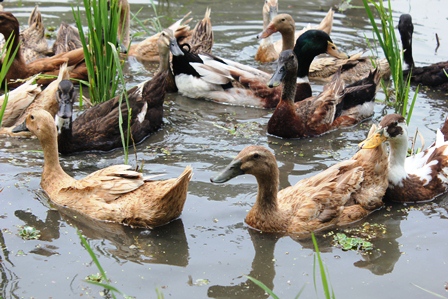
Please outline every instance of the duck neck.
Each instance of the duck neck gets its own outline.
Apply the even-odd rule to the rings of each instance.
[[[303,53],[295,48],[294,51],[296,55],[298,62],[297,77],[308,82],[309,69],[311,64],[313,60],[316,55],[312,54]]]
[[[400,138],[396,138],[390,141],[389,166],[389,181],[394,185],[399,185],[402,180],[406,178],[407,174],[405,168],[405,163],[407,152],[408,145],[407,142],[407,135],[405,132]]]
[[[413,68],[414,67],[414,63],[412,51],[412,34],[408,34],[405,38],[402,34],[402,47],[404,52],[403,53],[403,70],[409,70]]]
[[[159,50],[160,63],[159,66],[157,73],[161,73],[171,69],[170,67],[169,54],[170,54],[169,50],[163,49],[162,52],[160,48]]]
[[[43,149],[44,157],[44,166],[42,176],[42,181],[41,183],[43,188],[46,189],[46,184],[51,184],[53,185],[57,182],[67,178],[72,178],[67,174],[66,174],[60,165],[59,160],[57,138],[55,134],[54,136],[50,136],[41,138],[40,142]]]
[[[285,101],[293,105],[296,93],[297,87],[297,76],[294,69],[294,71],[290,72],[288,70],[288,72],[283,80],[282,98],[280,100]]]
[[[280,31],[280,32],[282,36],[282,44],[283,46],[282,51],[295,49],[294,48],[295,44],[295,28],[294,24],[288,24],[292,26],[289,27],[285,30]]]
[[[270,172],[256,177],[258,185],[258,192],[256,202],[253,208],[264,214],[267,213],[271,213],[277,210],[277,198],[279,182],[279,172],[278,167],[273,167]]]

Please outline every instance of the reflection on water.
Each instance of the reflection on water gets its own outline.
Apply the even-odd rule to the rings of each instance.
[[[249,232],[255,253],[252,263],[251,271],[246,275],[263,282],[270,290],[274,289],[275,267],[275,262],[274,251],[276,243],[281,236],[278,236],[274,234],[264,234],[250,228],[248,231]],[[209,287],[207,293],[208,297],[213,298],[268,298],[269,296],[263,289],[256,285],[248,279],[239,284],[228,286],[214,285]]]

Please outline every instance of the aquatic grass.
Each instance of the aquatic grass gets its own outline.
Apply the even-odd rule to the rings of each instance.
[[[103,288],[109,292],[112,298],[116,299],[115,293],[117,293],[121,295],[125,298],[132,298],[128,296],[127,296],[122,292],[110,284],[105,271],[101,265],[98,259],[90,246],[80,231],[77,231],[77,232],[82,244],[92,259],[92,260],[97,267],[100,272],[99,275],[95,275],[95,276],[98,280],[90,279],[86,279],[85,281],[91,284],[99,286]],[[100,282],[102,281],[106,281],[104,283]]]
[[[128,164],[129,147],[130,137],[131,137],[130,122],[132,113],[132,109],[129,104],[128,95],[126,89],[126,84],[123,73],[121,67],[117,67],[117,71],[118,79],[122,86],[122,89],[118,96],[119,96],[119,104],[120,109],[118,109],[119,113],[119,129],[121,137],[124,153],[124,164]],[[127,126],[126,135],[123,129],[123,119],[121,107],[124,96],[126,102],[128,113],[127,122]],[[122,65],[119,57],[118,52],[114,44],[109,43],[110,47],[111,47],[115,64]],[[135,145],[133,141],[134,147],[135,151]]]
[[[5,93],[4,100],[0,109],[0,126],[1,128],[3,116],[7,106],[9,93],[7,87],[7,83],[5,79],[7,73],[18,51],[19,47],[17,47],[13,52],[12,49],[13,43],[15,36],[11,34],[6,42],[0,53],[0,57],[3,57],[3,60],[1,64],[0,75],[0,83],[2,83]]]
[[[99,261],[88,242],[79,230],[76,231],[80,239],[83,246],[90,256],[92,260],[97,267],[100,273],[94,274],[88,276],[85,281],[89,283],[103,288],[111,295],[106,297],[116,299],[116,293],[122,295],[126,299],[132,299],[136,297],[129,296],[125,294],[115,287],[110,284],[105,270],[101,265]],[[156,290],[157,299],[164,299],[163,293],[157,288]],[[100,281],[106,281],[103,283]]]
[[[313,275],[314,287],[317,295],[317,284],[316,265],[317,263],[319,267],[322,286],[325,295],[325,299],[336,298],[333,290],[329,282],[327,275],[328,270],[326,269],[325,268],[321,257],[316,238],[315,237],[313,232],[311,236],[315,251],[314,260]]]
[[[84,33],[81,20],[81,13],[78,6],[76,13],[74,7],[72,10],[80,36],[84,51],[86,67],[88,72],[90,97],[93,104],[101,103],[108,100],[114,96],[118,86],[117,71],[117,65],[114,61],[112,49],[109,44],[117,45],[118,39],[117,35],[120,17],[121,6],[118,4],[118,0],[83,0],[85,9],[84,15],[86,16],[88,28],[88,33],[87,38]]]
[[[385,8],[383,1],[367,0],[363,0],[364,7],[371,23],[375,36],[379,43],[389,64],[392,78],[394,97],[393,105],[396,112],[406,117],[408,123],[409,123],[418,92],[418,86],[411,102],[409,104],[410,78],[410,71],[407,78],[404,78],[402,66],[402,51],[395,32],[395,27],[393,21],[391,2],[388,0],[388,4]],[[381,27],[380,29],[376,23],[373,12],[372,7],[379,16],[381,23]],[[389,93],[386,92],[386,97],[389,97]]]
[[[327,276],[328,271],[325,267],[322,260],[316,238],[312,232],[311,236],[315,251],[314,259],[313,274],[314,287],[317,295],[318,290],[317,285],[316,265],[318,265],[320,272],[320,276],[322,283],[322,288],[324,292],[326,299],[334,299],[336,298],[333,290],[330,284]],[[262,282],[250,276],[245,276],[254,283],[261,288],[274,299],[280,299],[280,297],[276,295],[273,291]],[[293,298],[298,299],[304,290],[305,284],[300,290],[298,294]]]

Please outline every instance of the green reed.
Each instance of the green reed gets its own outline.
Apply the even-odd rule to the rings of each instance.
[[[82,234],[79,231],[77,232],[82,244],[87,251],[100,272],[100,277],[99,281],[87,280],[86,280],[88,283],[96,285],[101,287],[108,291],[113,299],[116,299],[115,293],[121,294],[124,298],[130,298],[123,293],[119,290],[110,284],[105,271],[101,265],[98,259],[90,246]],[[100,282],[102,281],[106,281],[104,283]]]
[[[117,73],[119,82],[121,83],[122,89],[118,96],[119,96],[119,127],[123,148],[125,157],[124,158],[124,163],[127,164],[128,162],[129,149],[129,145],[131,134],[130,123],[132,112],[129,102],[128,95],[126,91],[126,84],[122,70],[120,66],[121,62],[116,47],[110,43],[110,46],[112,50],[114,61],[117,66]],[[128,113],[127,122],[127,126],[126,135],[123,129],[123,122],[122,109],[121,109],[123,99],[124,97],[126,102]]]
[[[7,87],[7,83],[5,79],[7,73],[18,51],[19,47],[12,51],[13,42],[15,37],[14,35],[10,35],[4,46],[0,52],[0,57],[3,57],[3,60],[1,64],[0,75],[0,82],[3,86],[5,93],[4,100],[0,109],[0,126],[1,128],[4,113],[8,102],[8,98],[9,94]]]
[[[410,80],[410,72],[408,78],[406,79],[403,74],[402,63],[402,53],[400,44],[395,33],[395,27],[393,22],[392,11],[390,0],[388,0],[388,7],[384,6],[383,1],[369,0],[363,0],[364,7],[371,23],[375,35],[380,45],[389,64],[393,83],[394,97],[393,105],[397,113],[407,116],[407,122],[409,123],[418,92],[418,86],[411,102],[409,102]],[[373,10],[378,14],[381,22],[381,29],[377,25],[374,17]],[[388,97],[388,93],[386,91],[386,97]]]
[[[118,67],[114,60],[112,47],[109,44],[117,45],[118,41],[117,33],[120,20],[120,13],[121,7],[117,0],[83,0],[85,9],[85,13],[81,14],[78,6],[76,13],[74,8],[72,9],[79,32],[83,47],[89,80],[90,99],[93,104],[101,103],[114,97],[118,86],[117,71]],[[83,29],[81,19],[81,15],[85,15],[88,27],[88,33],[86,38]]]
[[[325,267],[322,260],[318,246],[317,241],[313,232],[311,235],[312,240],[315,250],[316,254],[314,256],[313,278],[314,282],[314,287],[317,295],[318,288],[317,290],[317,284],[316,265],[318,265],[320,272],[320,276],[322,283],[322,288],[324,292],[326,299],[332,299],[336,298],[333,290],[329,282],[327,275],[328,270]],[[279,299],[280,297],[278,296],[262,282],[252,277],[248,276],[246,277],[253,282],[262,289],[274,299]],[[294,297],[295,299],[299,298],[303,291],[305,286],[303,286],[300,290],[298,294]]]

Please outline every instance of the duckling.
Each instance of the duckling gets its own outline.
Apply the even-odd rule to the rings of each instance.
[[[360,150],[350,159],[334,165],[315,176],[303,179],[294,185],[278,191],[279,181],[279,170],[274,155],[264,147],[252,145],[243,149],[237,156],[223,171],[211,178],[211,182],[218,183],[223,183],[239,175],[251,174],[256,177],[258,185],[258,193],[255,203],[248,213],[245,219],[246,223],[253,228],[265,232],[274,232],[290,234],[304,234],[336,226],[345,225],[363,218],[383,205],[382,199],[388,184],[386,176],[387,172],[386,152],[384,148],[378,147],[373,150]],[[370,134],[376,129],[373,125]]]
[[[267,132],[272,135],[284,138],[295,138],[316,136],[339,127],[351,126],[372,115],[374,107],[374,97],[364,99],[353,96],[345,98],[344,93],[344,83],[340,76],[339,72],[333,77],[333,81],[325,86],[323,92],[317,96],[308,98],[302,101],[294,103],[298,61],[295,54],[292,50],[285,50],[280,55],[276,71],[268,84],[270,86],[277,86],[283,83],[283,90],[281,99],[270,119],[267,126]]]
[[[70,69],[70,78],[87,80],[87,71],[85,67],[83,49],[81,48],[69,52],[56,55],[52,57],[37,59],[29,63],[26,63],[23,56],[20,51],[18,51],[6,75],[5,79],[9,87],[16,87],[22,83],[20,82],[11,83],[18,79],[24,79],[39,73],[47,75],[57,75],[62,64],[67,62]],[[12,35],[19,36],[19,24],[16,18],[9,12],[0,12],[0,33],[4,34],[6,41]],[[38,79],[36,83],[46,85],[55,80],[51,78],[44,79]],[[15,38],[12,45],[13,52],[18,47],[20,47],[19,40]]]
[[[41,182],[41,186],[54,204],[61,208],[68,208],[98,220],[120,223],[134,227],[151,228],[165,224],[179,217],[181,213],[186,199],[188,186],[192,173],[192,168],[188,165],[183,173],[176,179],[171,179],[163,181],[156,181],[145,179],[141,173],[131,170],[129,165],[115,165],[97,171],[80,180],[74,179],[63,170],[59,162],[56,127],[52,116],[46,110],[36,110],[28,115],[26,119],[26,128],[36,135],[40,142],[44,153],[44,164]]]
[[[45,37],[45,28],[43,24],[41,13],[37,5],[36,5],[30,15],[28,22],[28,27],[20,33],[21,49],[22,54],[25,59],[26,63],[28,63],[36,59],[46,57],[52,54],[51,50],[48,47],[48,43]]]
[[[370,58],[366,57],[361,57],[362,53],[359,53],[350,57],[340,57],[322,58],[311,60],[311,63],[308,69],[308,76],[313,79],[327,80],[331,80],[331,76],[335,74],[338,70],[342,68],[342,78],[347,84],[352,83],[367,77],[369,73],[375,69],[372,64]],[[259,38],[265,38],[276,32],[280,32],[282,36],[283,46],[283,50],[291,49],[295,48],[294,44],[296,39],[294,39],[295,23],[290,14],[280,14],[273,18],[272,20],[266,28],[259,36]],[[376,62],[381,77],[386,77],[390,76],[390,70],[386,59],[379,59]],[[298,53],[296,53],[297,57],[301,59]],[[299,78],[301,77],[299,73]]]
[[[56,99],[56,92],[58,88],[59,82],[65,79],[69,79],[69,72],[67,68],[67,64],[65,62],[61,67],[57,79],[50,83],[47,87],[37,94],[33,101],[29,104],[25,111],[8,127],[4,127],[0,128],[0,135],[8,136],[13,137],[30,137],[33,135],[29,132],[21,132],[17,133],[13,132],[15,127],[24,127],[25,117],[31,112],[38,109],[43,109],[47,111],[54,116],[58,110],[58,102]],[[23,88],[20,85],[17,89]]]
[[[259,47],[255,56],[255,60],[263,63],[272,62],[277,60],[280,52],[286,49],[283,43],[285,42],[281,39],[273,42],[271,37],[267,37],[262,39],[260,43]],[[319,25],[313,27],[309,25],[301,30],[294,33],[295,39],[296,39],[307,30],[312,29],[316,29],[321,30],[330,35],[332,28],[334,12],[331,7],[326,15],[322,20]],[[263,18],[263,30],[266,30],[270,22],[277,16],[278,10],[278,0],[266,0],[264,4],[262,12]]]
[[[38,94],[42,91],[40,86],[34,83],[36,77],[32,77],[23,84],[17,88],[13,90],[8,93],[8,100],[3,116],[2,121],[0,125],[4,127],[8,127],[12,126],[29,105],[31,104]],[[0,108],[2,106],[6,95],[0,96]]]
[[[126,135],[129,117],[132,142],[138,143],[142,141],[149,135],[159,130],[163,122],[163,105],[168,75],[170,71],[169,60],[170,48],[174,53],[183,54],[176,42],[173,30],[166,29],[161,32],[158,42],[160,59],[159,69],[154,77],[127,91],[127,96],[129,104],[129,109],[124,98],[120,106],[120,95],[114,98],[90,108],[71,122],[72,106],[75,99],[74,87],[69,80],[61,81],[57,94],[57,98],[59,102],[59,110],[57,114],[56,121],[60,133],[58,138],[59,150],[63,155],[77,152],[98,150],[99,151],[108,151],[122,146],[122,141],[119,129],[119,109],[121,109],[123,121],[123,130]],[[129,116],[129,111],[133,112]]]
[[[220,103],[261,108],[275,108],[279,102],[281,95],[281,88],[269,89],[266,84],[270,80],[270,75],[254,68],[226,59],[209,54],[195,54],[182,47],[185,56],[177,56],[173,55],[173,71],[177,88],[182,95],[193,98],[201,98]],[[322,53],[326,53],[338,57],[347,57],[347,55],[338,51],[336,45],[333,44],[330,38],[325,32],[316,30],[311,30],[304,33],[301,37],[304,43],[313,45],[308,50],[303,58],[300,71],[307,75],[309,66],[314,57]],[[295,101],[299,101],[311,96],[311,86],[306,78],[296,85]]]
[[[431,87],[436,87],[440,91],[448,92],[448,61],[440,62],[422,67],[416,67],[414,63],[412,51],[412,37],[414,28],[411,15],[407,14],[402,14],[399,19],[398,29],[401,37],[403,51],[403,58],[404,66],[403,64],[404,74],[406,77],[410,71],[411,73],[411,83],[420,84]]]
[[[52,47],[53,53],[56,55],[74,50],[82,47],[82,43],[77,28],[74,27],[65,22],[62,22],[57,32],[56,39]]]
[[[406,121],[400,114],[390,114],[383,117],[375,134],[371,136],[360,144],[360,148],[365,149],[371,149],[380,146],[387,140],[390,148],[388,161],[389,165],[388,177],[389,185],[385,195],[386,200],[398,202],[423,202],[432,200],[439,195],[445,193],[448,189],[448,142],[444,140],[443,134],[438,129],[435,144],[423,151],[413,156],[407,157],[408,141],[408,135]]]

